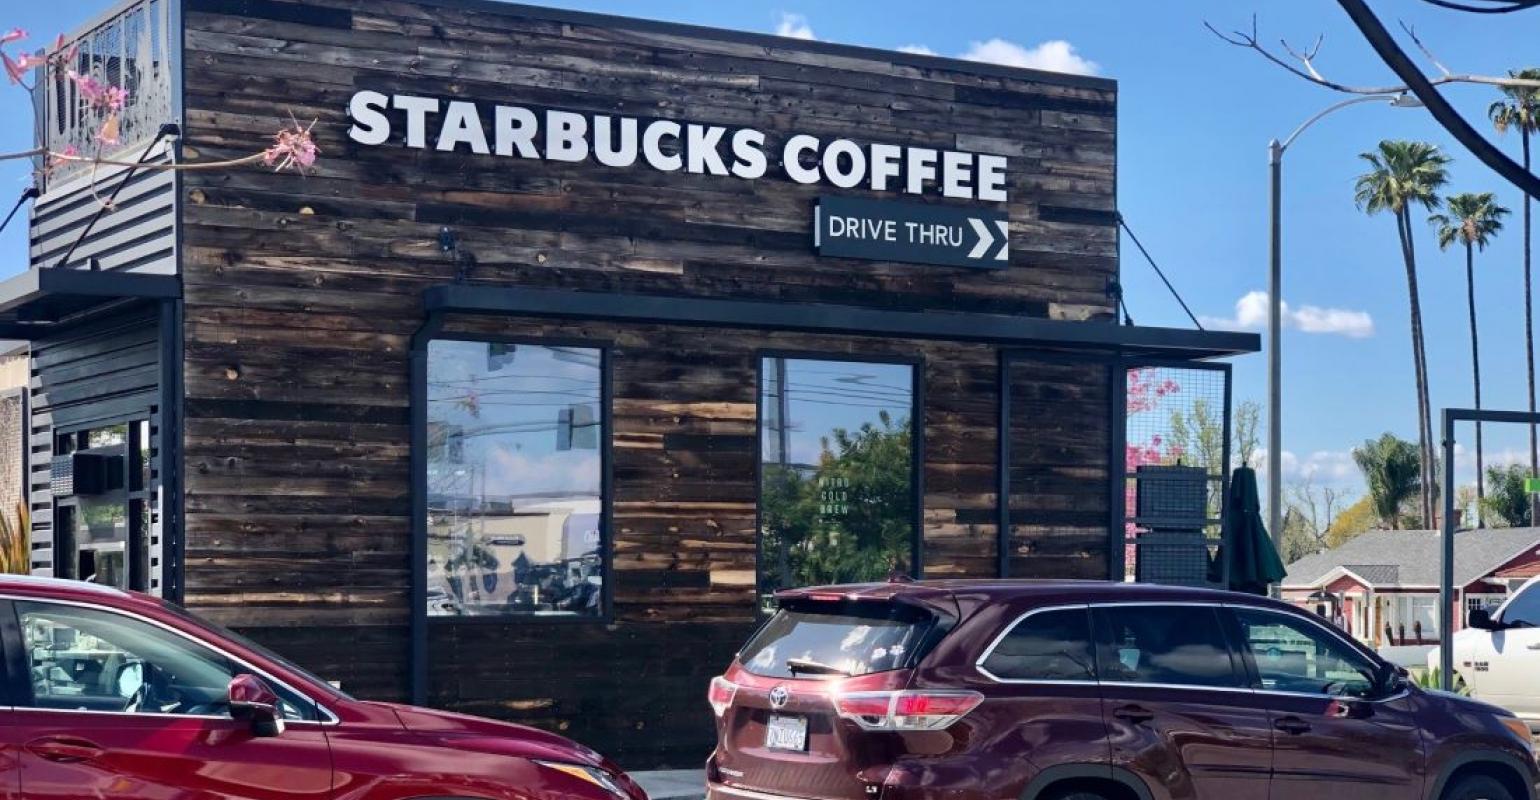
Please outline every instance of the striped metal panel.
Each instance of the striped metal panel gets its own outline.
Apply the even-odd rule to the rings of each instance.
[[[53,187],[34,204],[30,230],[29,255],[32,268],[71,268],[113,270],[159,274],[176,274],[176,177],[169,170],[141,169],[128,178],[112,207],[99,217],[84,240],[82,235],[126,174],[126,169],[114,167]],[[163,164],[168,158],[169,150],[161,145],[149,161]],[[67,264],[60,261],[79,242]]]

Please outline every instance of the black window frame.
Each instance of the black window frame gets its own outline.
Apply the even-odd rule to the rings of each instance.
[[[425,368],[422,382],[413,381],[413,449],[423,449],[422,453],[414,453],[413,493],[421,500],[422,508],[414,507],[411,528],[415,546],[413,569],[414,581],[424,594],[423,598],[413,597],[412,617],[424,626],[453,625],[608,625],[614,623],[613,512],[614,488],[613,471],[613,342],[601,339],[562,337],[483,335],[469,332],[437,330],[421,341],[421,353]],[[427,379],[431,371],[431,344],[441,341],[597,350],[600,356],[600,516],[600,550],[604,579],[601,586],[599,614],[579,615],[514,614],[481,616],[436,616],[428,614],[426,605],[428,528],[426,511],[428,454],[426,450],[427,442],[428,402]]]
[[[924,435],[925,393],[925,358],[921,355],[889,354],[868,354],[775,348],[759,348],[754,351],[755,430],[754,435],[754,488],[755,500],[754,527],[756,563],[753,593],[757,616],[762,623],[774,614],[761,602],[760,588],[764,583],[768,566],[764,551],[762,490],[764,485],[765,363],[769,359],[909,366],[911,370],[911,410],[909,423],[911,440],[910,489],[912,509],[909,577],[918,580],[924,577],[924,480],[925,450]],[[796,587],[780,586],[785,589]]]
[[[164,493],[159,491],[164,486],[162,442],[161,411],[156,404],[139,411],[57,426],[51,431],[50,453],[60,455],[93,449],[88,446],[90,433],[122,425],[124,429],[122,486],[94,496],[120,501],[124,511],[126,532],[123,544],[123,558],[126,587],[112,587],[147,593],[159,597],[165,596],[171,579],[168,563]],[[64,556],[72,554],[78,558],[79,541],[64,547],[67,529],[72,529],[79,511],[80,495],[51,497],[52,514],[50,524],[53,576],[71,580],[84,580],[75,573],[77,565]],[[148,472],[143,474],[133,456],[141,449],[148,455]],[[157,554],[151,546],[157,524],[161,531],[161,549]],[[160,586],[154,586],[153,576],[157,567],[161,569]],[[137,511],[149,508],[149,515],[142,517]]]
[[[1181,691],[1254,691],[1251,672],[1242,655],[1237,649],[1237,643],[1226,622],[1223,606],[1215,603],[1146,601],[1095,603],[1090,604],[1092,635],[1095,642],[1094,653],[1098,684],[1105,687],[1166,688]],[[1206,610],[1213,618],[1212,628],[1217,632],[1229,658],[1232,683],[1228,685],[1189,684],[1137,681],[1108,680],[1108,670],[1103,668],[1103,651],[1116,645],[1111,640],[1111,632],[1101,621],[1097,612],[1118,609],[1195,609]]]

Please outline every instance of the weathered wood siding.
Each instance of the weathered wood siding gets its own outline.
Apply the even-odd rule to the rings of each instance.
[[[398,698],[406,693],[409,564],[408,338],[422,321],[421,291],[457,275],[437,239],[447,225],[474,259],[471,282],[952,312],[978,311],[1108,321],[1113,313],[1105,288],[1116,275],[1114,90],[976,73],[946,62],[896,63],[876,54],[815,52],[789,40],[757,41],[590,24],[394,0],[185,0],[187,158],[242,156],[289,115],[314,120],[323,161],[309,178],[253,170],[187,175],[184,188],[187,588],[188,605],[251,632],[361,695]],[[922,357],[925,371],[925,567],[929,576],[995,574],[998,352],[984,345],[462,317],[455,326],[507,333],[583,334],[613,342],[615,622],[611,625],[434,625],[432,702],[556,728],[635,764],[697,765],[710,741],[703,679],[721,668],[752,623],[754,548],[755,361],[758,347]],[[811,253],[811,200],[833,188],[796,185],[772,170],[760,181],[355,145],[345,135],[347,98],[362,88],[758,127],[775,141],[793,132],[1008,154],[1013,264],[1000,272],[817,258]],[[1066,572],[1060,559],[1046,559],[1039,574]],[[1087,400],[1071,386],[1064,404]]]

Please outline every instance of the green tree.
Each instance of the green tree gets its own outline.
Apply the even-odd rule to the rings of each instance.
[[[1490,490],[1483,503],[1485,514],[1489,523],[1497,527],[1526,527],[1533,524],[1531,496],[1525,491],[1524,481],[1530,474],[1523,464],[1506,465],[1487,468],[1487,480]]]
[[[765,559],[776,566],[765,571],[763,591],[782,587],[881,580],[894,570],[908,571],[914,532],[911,434],[908,419],[894,420],[884,411],[876,425],[868,423],[854,431],[838,428],[824,442],[818,465],[813,469],[769,463],[763,464],[762,515]]]
[[[1394,529],[1402,528],[1402,509],[1407,500],[1419,494],[1422,488],[1419,454],[1415,446],[1387,432],[1378,439],[1367,440],[1352,451],[1353,459],[1363,474],[1374,514],[1384,526]]]
[[[1475,409],[1482,409],[1477,317],[1474,284],[1474,253],[1476,249],[1484,250],[1491,240],[1503,227],[1502,218],[1510,213],[1509,209],[1497,204],[1493,193],[1463,193],[1445,197],[1449,214],[1439,213],[1430,215],[1429,222],[1436,227],[1439,247],[1443,250],[1457,242],[1464,246],[1469,322],[1471,341],[1474,396]],[[1478,420],[1475,429],[1477,515],[1476,526],[1481,527],[1481,502],[1485,495],[1482,425]]]
[[[1500,88],[1503,98],[1492,103],[1488,110],[1490,120],[1498,133],[1503,134],[1512,128],[1518,132],[1521,144],[1522,162],[1526,172],[1531,171],[1531,135],[1540,130],[1540,90],[1530,87],[1505,87]],[[1525,350],[1527,365],[1529,413],[1536,412],[1536,378],[1534,349],[1532,282],[1532,250],[1531,245],[1532,215],[1530,198],[1525,194],[1522,217],[1523,221],[1522,237],[1524,286],[1523,300],[1525,323]],[[1536,426],[1530,425],[1530,469],[1532,474],[1540,474],[1540,451],[1537,447]],[[1540,79],[1540,68],[1528,68],[1509,72],[1512,77],[1533,80]]]
[[[1325,539],[1326,546],[1333,548],[1341,546],[1358,535],[1373,528],[1378,523],[1370,494],[1365,494],[1338,514],[1328,529]]]
[[[1239,465],[1252,466],[1259,444],[1258,430],[1260,417],[1260,406],[1256,401],[1248,400],[1243,402],[1237,407],[1234,417],[1234,445]]]
[[[1395,219],[1406,274],[1419,424],[1418,437],[1418,490],[1422,520],[1434,519],[1432,489],[1435,482],[1432,450],[1433,442],[1429,385],[1417,275],[1411,208],[1418,205],[1430,211],[1440,206],[1439,190],[1449,181],[1447,168],[1451,161],[1435,145],[1419,142],[1383,140],[1374,151],[1362,153],[1360,157],[1370,165],[1370,170],[1359,176],[1355,184],[1355,199],[1360,209],[1371,215],[1389,210]]]

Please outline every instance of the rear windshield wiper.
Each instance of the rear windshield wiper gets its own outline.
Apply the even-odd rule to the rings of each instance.
[[[807,659],[792,658],[785,661],[785,665],[792,674],[802,673],[809,674],[850,676],[849,672],[834,666],[813,660]]]

